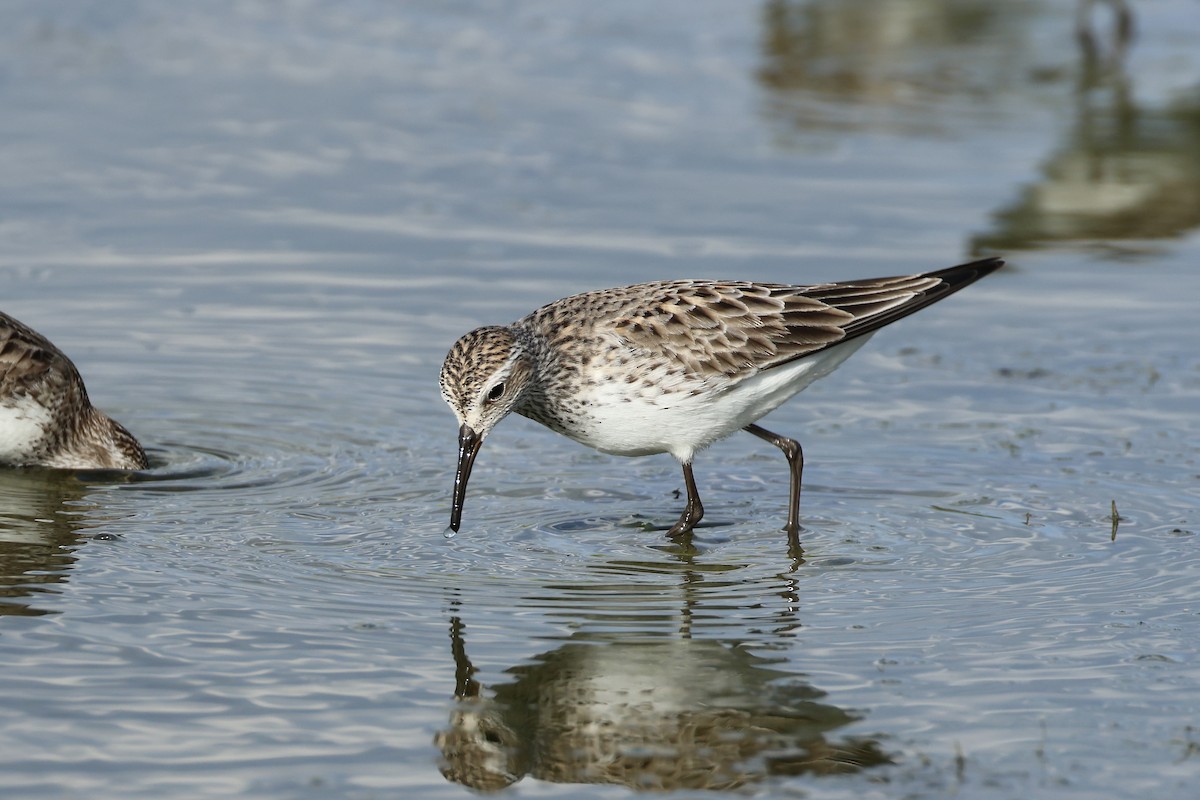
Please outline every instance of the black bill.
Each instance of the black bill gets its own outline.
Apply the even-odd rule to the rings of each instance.
[[[457,532],[460,527],[467,485],[474,462],[482,443],[482,438],[472,429],[468,425],[462,424],[459,431],[459,448],[457,466],[453,494],[450,530]]]

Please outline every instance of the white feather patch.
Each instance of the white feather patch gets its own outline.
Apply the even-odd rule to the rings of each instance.
[[[44,437],[45,431],[51,420],[50,412],[37,402],[27,397],[14,398],[7,404],[0,404],[0,460],[12,463],[20,463],[32,452]]]

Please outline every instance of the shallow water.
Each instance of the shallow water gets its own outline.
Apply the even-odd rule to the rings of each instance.
[[[1178,797],[1200,780],[1200,555],[1200,366],[1195,308],[1200,291],[1200,60],[1194,2],[1137,5],[1136,36],[1119,59],[1104,8],[1092,16],[1096,58],[1080,47],[1072,3],[894,2],[618,2],[564,9],[559,3],[223,2],[186,10],[121,0],[108,3],[9,3],[0,14],[0,149],[7,189],[0,197],[2,308],[48,336],[77,361],[94,399],[148,444],[155,466],[136,478],[29,470],[0,473],[0,786],[8,797],[460,797],[468,786],[530,796],[615,797],[655,788],[806,797]],[[802,439],[807,458],[801,555],[785,545],[786,467],[776,450],[747,435],[716,444],[695,465],[708,516],[688,547],[661,536],[679,513],[679,469],[667,456],[628,460],[596,454],[522,419],[507,420],[480,451],[460,535],[446,541],[456,425],[436,392],[437,369],[452,340],[475,325],[508,321],[569,292],[654,278],[704,276],[806,282],[944,267],[980,252],[1003,252],[1012,266],[879,335],[840,370],[770,416],[767,427]]]

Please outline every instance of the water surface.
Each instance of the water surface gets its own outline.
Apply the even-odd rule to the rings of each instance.
[[[1200,780],[1200,612],[1195,601],[1200,474],[1197,167],[1200,78],[1195,4],[1178,0],[1138,5],[1129,41],[1105,5],[1078,26],[1073,3],[951,1],[560,3],[217,2],[190,9],[124,0],[102,4],[11,2],[0,14],[0,151],[7,189],[0,198],[2,306],[74,357],[94,399],[146,442],[155,466],[134,478],[28,470],[0,474],[0,785],[11,797],[455,797],[505,787],[515,796],[620,797],[652,789],[817,797],[1181,797]],[[1011,266],[877,337],[839,371],[773,414],[765,424],[805,444],[802,555],[785,542],[786,466],[776,450],[747,435],[716,444],[695,465],[708,516],[688,545],[661,536],[681,510],[679,468],[667,456],[628,460],[594,453],[520,418],[504,422],[479,454],[461,534],[446,541],[456,428],[435,387],[450,342],[476,324],[503,323],[575,290],[685,275],[807,282],[914,272],[997,251]]]

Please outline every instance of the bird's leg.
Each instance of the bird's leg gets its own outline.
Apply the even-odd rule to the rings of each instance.
[[[682,468],[688,497],[686,506],[678,521],[667,533],[667,537],[676,537],[690,532],[703,516],[704,510],[698,493],[690,463],[683,463]]]
[[[790,491],[788,520],[785,530],[793,537],[799,532],[799,522],[798,518],[803,466],[804,461],[802,448],[798,442],[792,439],[778,435],[755,424],[749,424],[744,430],[778,447],[784,454],[788,461],[790,472]]]

